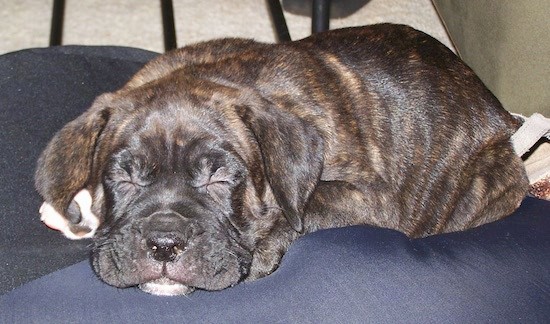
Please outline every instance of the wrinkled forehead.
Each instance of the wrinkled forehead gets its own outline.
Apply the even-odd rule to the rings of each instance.
[[[215,115],[208,111],[208,107],[197,107],[185,102],[176,102],[158,106],[148,107],[137,112],[133,115],[123,129],[119,129],[122,138],[127,141],[138,140],[155,140],[167,143],[175,143],[181,146],[198,138],[206,140],[215,141],[221,138],[226,131],[226,129],[221,121],[217,119]]]
[[[246,161],[250,160],[253,151],[250,146],[251,136],[238,116],[235,109],[237,90],[209,82],[174,78],[138,88],[125,93],[118,93],[118,108],[113,110],[112,117],[101,137],[99,149],[100,159],[104,159],[100,165],[104,165],[108,156],[124,148],[129,148],[135,150],[148,151],[150,155],[162,157],[177,150],[188,149],[200,141],[203,150],[213,147],[225,147],[229,146]]]
[[[120,109],[112,115],[107,126],[102,133],[95,152],[94,164],[95,174],[100,175],[112,164],[114,159],[122,152],[137,159],[147,161],[153,165],[163,165],[169,162],[172,164],[179,160],[178,166],[173,167],[179,167],[192,160],[196,160],[199,156],[211,151],[220,151],[224,145],[225,128],[209,114],[201,113],[197,108],[182,100],[178,101],[158,101],[143,103],[133,104],[132,109],[124,110]]]
[[[207,117],[189,113],[189,109],[178,105],[145,111],[135,115],[120,131],[118,140],[112,151],[126,150],[135,154],[144,155],[161,163],[175,159],[183,162],[196,159],[201,155],[211,152],[230,149],[229,142],[225,140],[229,135],[226,128],[221,124]]]
[[[205,96],[203,101],[188,93],[185,88],[175,91],[169,87],[157,89],[152,93],[145,91],[140,94],[133,94],[131,109],[118,112],[115,121],[111,124],[112,130],[115,134],[115,139],[122,143],[135,140],[154,140],[169,143],[174,142],[181,145],[198,137],[213,140],[226,137],[229,129],[220,112],[220,107],[213,104]]]

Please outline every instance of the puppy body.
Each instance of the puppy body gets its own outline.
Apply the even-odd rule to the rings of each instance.
[[[326,32],[292,43],[272,45],[234,38],[197,44],[163,55],[149,63],[119,91],[101,96],[86,113],[66,126],[52,140],[37,163],[36,187],[47,203],[80,231],[84,213],[74,206],[73,197],[84,188],[93,194],[92,211],[101,221],[92,257],[96,272],[105,282],[120,287],[137,285],[152,293],[186,294],[195,289],[222,289],[245,279],[255,279],[273,271],[289,244],[302,234],[323,228],[365,224],[396,229],[412,237],[462,230],[502,218],[515,210],[525,195],[528,184],[521,159],[515,155],[509,140],[518,125],[474,73],[438,41],[409,27],[385,24]]]

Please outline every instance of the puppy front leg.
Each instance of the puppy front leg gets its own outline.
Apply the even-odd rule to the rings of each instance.
[[[344,181],[321,181],[316,188],[307,206],[304,219],[305,229],[306,232],[312,232],[321,229],[333,228],[354,225],[368,225],[380,227],[392,228],[396,229],[399,224],[398,219],[395,215],[399,215],[398,211],[393,209],[394,205],[387,202],[390,196],[384,188],[384,184],[380,183],[376,188],[374,187],[361,190],[352,184]],[[372,194],[366,194],[364,190],[368,190]]]
[[[68,214],[72,214],[73,218],[78,218],[75,222],[58,212],[51,204],[44,202],[40,208],[41,220],[44,224],[50,228],[61,232],[66,237],[70,239],[75,240],[93,237],[98,227],[100,222],[99,218],[92,211],[92,198],[90,193],[87,189],[83,189],[75,195],[71,204],[77,205],[78,211],[70,212],[71,206],[69,208]]]
[[[300,233],[295,231],[281,214],[277,217],[278,221],[264,233],[263,238],[257,243],[250,272],[245,281],[249,281],[263,277],[270,274],[278,268],[281,259],[291,243],[302,235],[322,229],[341,227],[352,225],[370,225],[382,227],[396,228],[398,223],[389,216],[396,215],[396,212],[391,212],[392,204],[385,204],[384,208],[381,200],[384,195],[380,193],[385,191],[381,188],[376,189],[377,194],[368,196],[351,184],[343,181],[321,181],[315,189],[306,207],[304,218],[304,231]]]
[[[292,242],[302,235],[294,230],[283,215],[281,211],[278,211],[277,221],[268,229],[261,230],[266,235],[261,235],[263,238],[256,243],[256,247],[253,254],[253,259],[249,274],[245,280],[250,281],[269,275],[278,268],[280,262],[284,254]]]

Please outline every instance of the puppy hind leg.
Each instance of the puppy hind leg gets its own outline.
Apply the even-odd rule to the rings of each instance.
[[[451,217],[442,232],[448,232],[462,230],[482,225],[506,217],[518,208],[527,193],[529,184],[522,161],[515,153],[508,142],[501,142],[484,149],[477,158],[472,160],[466,167],[467,171],[463,179],[468,185],[457,194],[462,195],[457,204]]]

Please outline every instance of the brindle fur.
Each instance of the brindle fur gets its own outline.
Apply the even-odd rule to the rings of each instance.
[[[133,264],[123,258],[137,258],[142,267],[156,268],[147,259],[139,242],[125,237],[123,231],[136,228],[126,224],[141,222],[156,210],[121,204],[120,200],[132,201],[111,187],[113,160],[121,150],[128,148],[143,155],[136,175],[129,174],[130,182],[142,181],[144,189],[152,183],[166,183],[154,190],[172,198],[149,194],[144,201],[156,201],[157,208],[177,208],[178,202],[204,199],[187,187],[201,174],[193,157],[215,148],[231,166],[233,184],[215,198],[224,201],[218,216],[193,215],[195,222],[213,223],[212,217],[225,217],[221,224],[231,230],[210,233],[211,239],[236,253],[243,262],[221,261],[209,252],[198,252],[184,262],[176,264],[184,275],[176,276],[183,284],[204,289],[222,289],[244,279],[256,279],[273,271],[290,243],[303,234],[325,228],[364,224],[394,229],[413,237],[463,230],[505,217],[516,209],[526,193],[528,184],[522,162],[512,149],[510,138],[518,125],[472,71],[450,51],[430,36],[405,26],[382,24],[365,27],[337,30],[312,36],[303,40],[281,44],[263,44],[243,39],[225,39],[196,44],[160,56],[148,64],[117,92],[101,96],[88,111],[59,131],[40,157],[36,174],[36,187],[45,200],[77,224],[78,216],[69,211],[72,197],[86,187],[94,194],[93,209],[103,219],[93,254],[95,270],[105,282],[121,287],[140,284],[154,271],[139,270],[140,276],[132,277]],[[214,261],[233,269],[221,274],[206,270]],[[194,261],[202,267],[200,273],[188,274]],[[216,202],[206,201],[207,210],[215,210]],[[152,179],[139,180],[141,172]],[[233,243],[223,243],[228,236]]]

